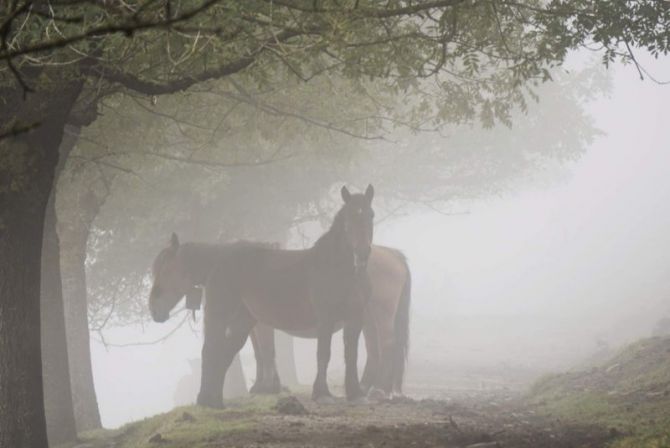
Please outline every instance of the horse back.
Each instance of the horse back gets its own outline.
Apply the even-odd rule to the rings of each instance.
[[[405,256],[398,250],[383,246],[373,245],[367,267],[367,271],[372,289],[370,299],[369,312],[373,313],[377,319],[386,320],[390,323],[394,317],[404,288],[409,280],[410,275]]]

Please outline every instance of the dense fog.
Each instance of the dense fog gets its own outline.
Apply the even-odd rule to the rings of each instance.
[[[670,279],[666,273],[670,262],[670,199],[668,109],[670,90],[650,81],[640,82],[634,66],[616,66],[605,74],[611,82],[608,92],[585,103],[585,110],[600,131],[583,155],[524,174],[493,195],[403,207],[399,213],[376,224],[375,243],[399,248],[407,255],[413,276],[411,342],[406,393],[416,396],[441,394],[448,398],[450,391],[525,387],[543,373],[577,367],[634,339],[650,335],[658,319],[670,315]],[[188,361],[200,358],[202,315],[194,321],[183,312],[165,324],[150,323],[146,314],[142,324],[115,326],[104,331],[104,343],[96,332],[92,332],[94,377],[103,423],[107,428],[173,408],[178,381],[192,372]],[[294,339],[300,383],[310,385],[315,371],[315,341]],[[294,247],[309,246],[323,229],[316,224],[299,235],[294,230],[287,245]],[[340,382],[343,374],[341,336],[336,336],[330,371],[334,382]],[[240,355],[249,385],[256,369],[249,341]],[[670,73],[667,62],[650,64],[659,79]],[[405,134],[401,143],[381,144],[413,146],[413,137]],[[366,176],[358,176],[354,188],[363,189]],[[331,194],[329,207],[336,208],[338,198]],[[154,343],[179,326],[176,332],[158,343]],[[387,179],[382,186],[393,187],[393,179]]]
[[[262,0],[238,2],[226,0],[14,0],[0,3],[0,448],[181,448],[185,447],[364,448],[653,448],[670,446],[670,130],[670,0]]]

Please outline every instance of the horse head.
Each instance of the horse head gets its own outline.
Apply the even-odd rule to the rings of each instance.
[[[185,295],[193,289],[193,282],[186,274],[184,262],[180,254],[180,244],[177,235],[173,233],[169,246],[161,251],[154,261],[152,266],[153,282],[149,298],[149,307],[153,320],[157,322],[164,322],[169,318],[170,312]]]
[[[345,185],[341,190],[341,195],[344,202],[344,205],[338,214],[342,215],[344,237],[348,245],[353,249],[354,257],[354,265],[357,270],[365,268],[370,255],[373,236],[373,224],[374,212],[371,206],[374,195],[373,185],[369,185],[364,194],[351,194]]]

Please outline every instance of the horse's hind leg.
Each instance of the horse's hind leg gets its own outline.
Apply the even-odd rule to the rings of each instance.
[[[377,337],[377,333],[374,322],[370,321],[370,317],[366,313],[366,320],[363,329],[367,357],[365,366],[361,380],[361,388],[367,393],[378,382],[376,378],[379,372],[379,356],[380,358]]]
[[[246,309],[244,309],[244,316],[238,315],[237,318],[228,326],[223,348],[222,358],[224,377],[225,382],[225,376],[235,357],[244,345],[252,328],[253,328],[254,322]]]
[[[378,328],[378,338],[380,357],[380,366],[376,387],[381,389],[387,395],[392,393],[394,377],[393,363],[394,345],[394,326],[392,316],[380,321]]]
[[[333,331],[332,325],[322,323],[317,330],[318,331],[317,352],[317,375],[313,386],[312,399],[316,401],[326,400],[332,397],[327,384],[327,369],[331,355],[331,343]]]
[[[249,391],[252,395],[253,394],[259,393],[263,379],[263,369],[264,371],[263,362],[263,357],[259,345],[258,328],[260,324],[257,324],[250,333],[250,337],[254,351],[255,358],[256,362],[256,378],[254,383]]]
[[[277,394],[281,392],[281,386],[276,364],[275,344],[274,329],[264,324],[258,323],[254,328],[252,332],[252,341],[254,341],[254,348],[257,361],[257,380],[250,392],[258,394]]]
[[[358,356],[358,344],[362,325],[359,318],[351,321],[346,324],[343,332],[344,340],[345,362],[345,389],[347,398],[350,402],[364,396],[364,394],[360,386],[358,378],[357,360]]]

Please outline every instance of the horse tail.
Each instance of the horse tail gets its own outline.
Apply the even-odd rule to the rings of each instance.
[[[405,267],[407,277],[403,288],[397,310],[396,311],[394,325],[394,341],[392,365],[393,377],[393,389],[399,393],[402,391],[403,380],[409,351],[409,334],[411,294],[411,272],[406,257],[399,251],[396,253],[400,256]]]

